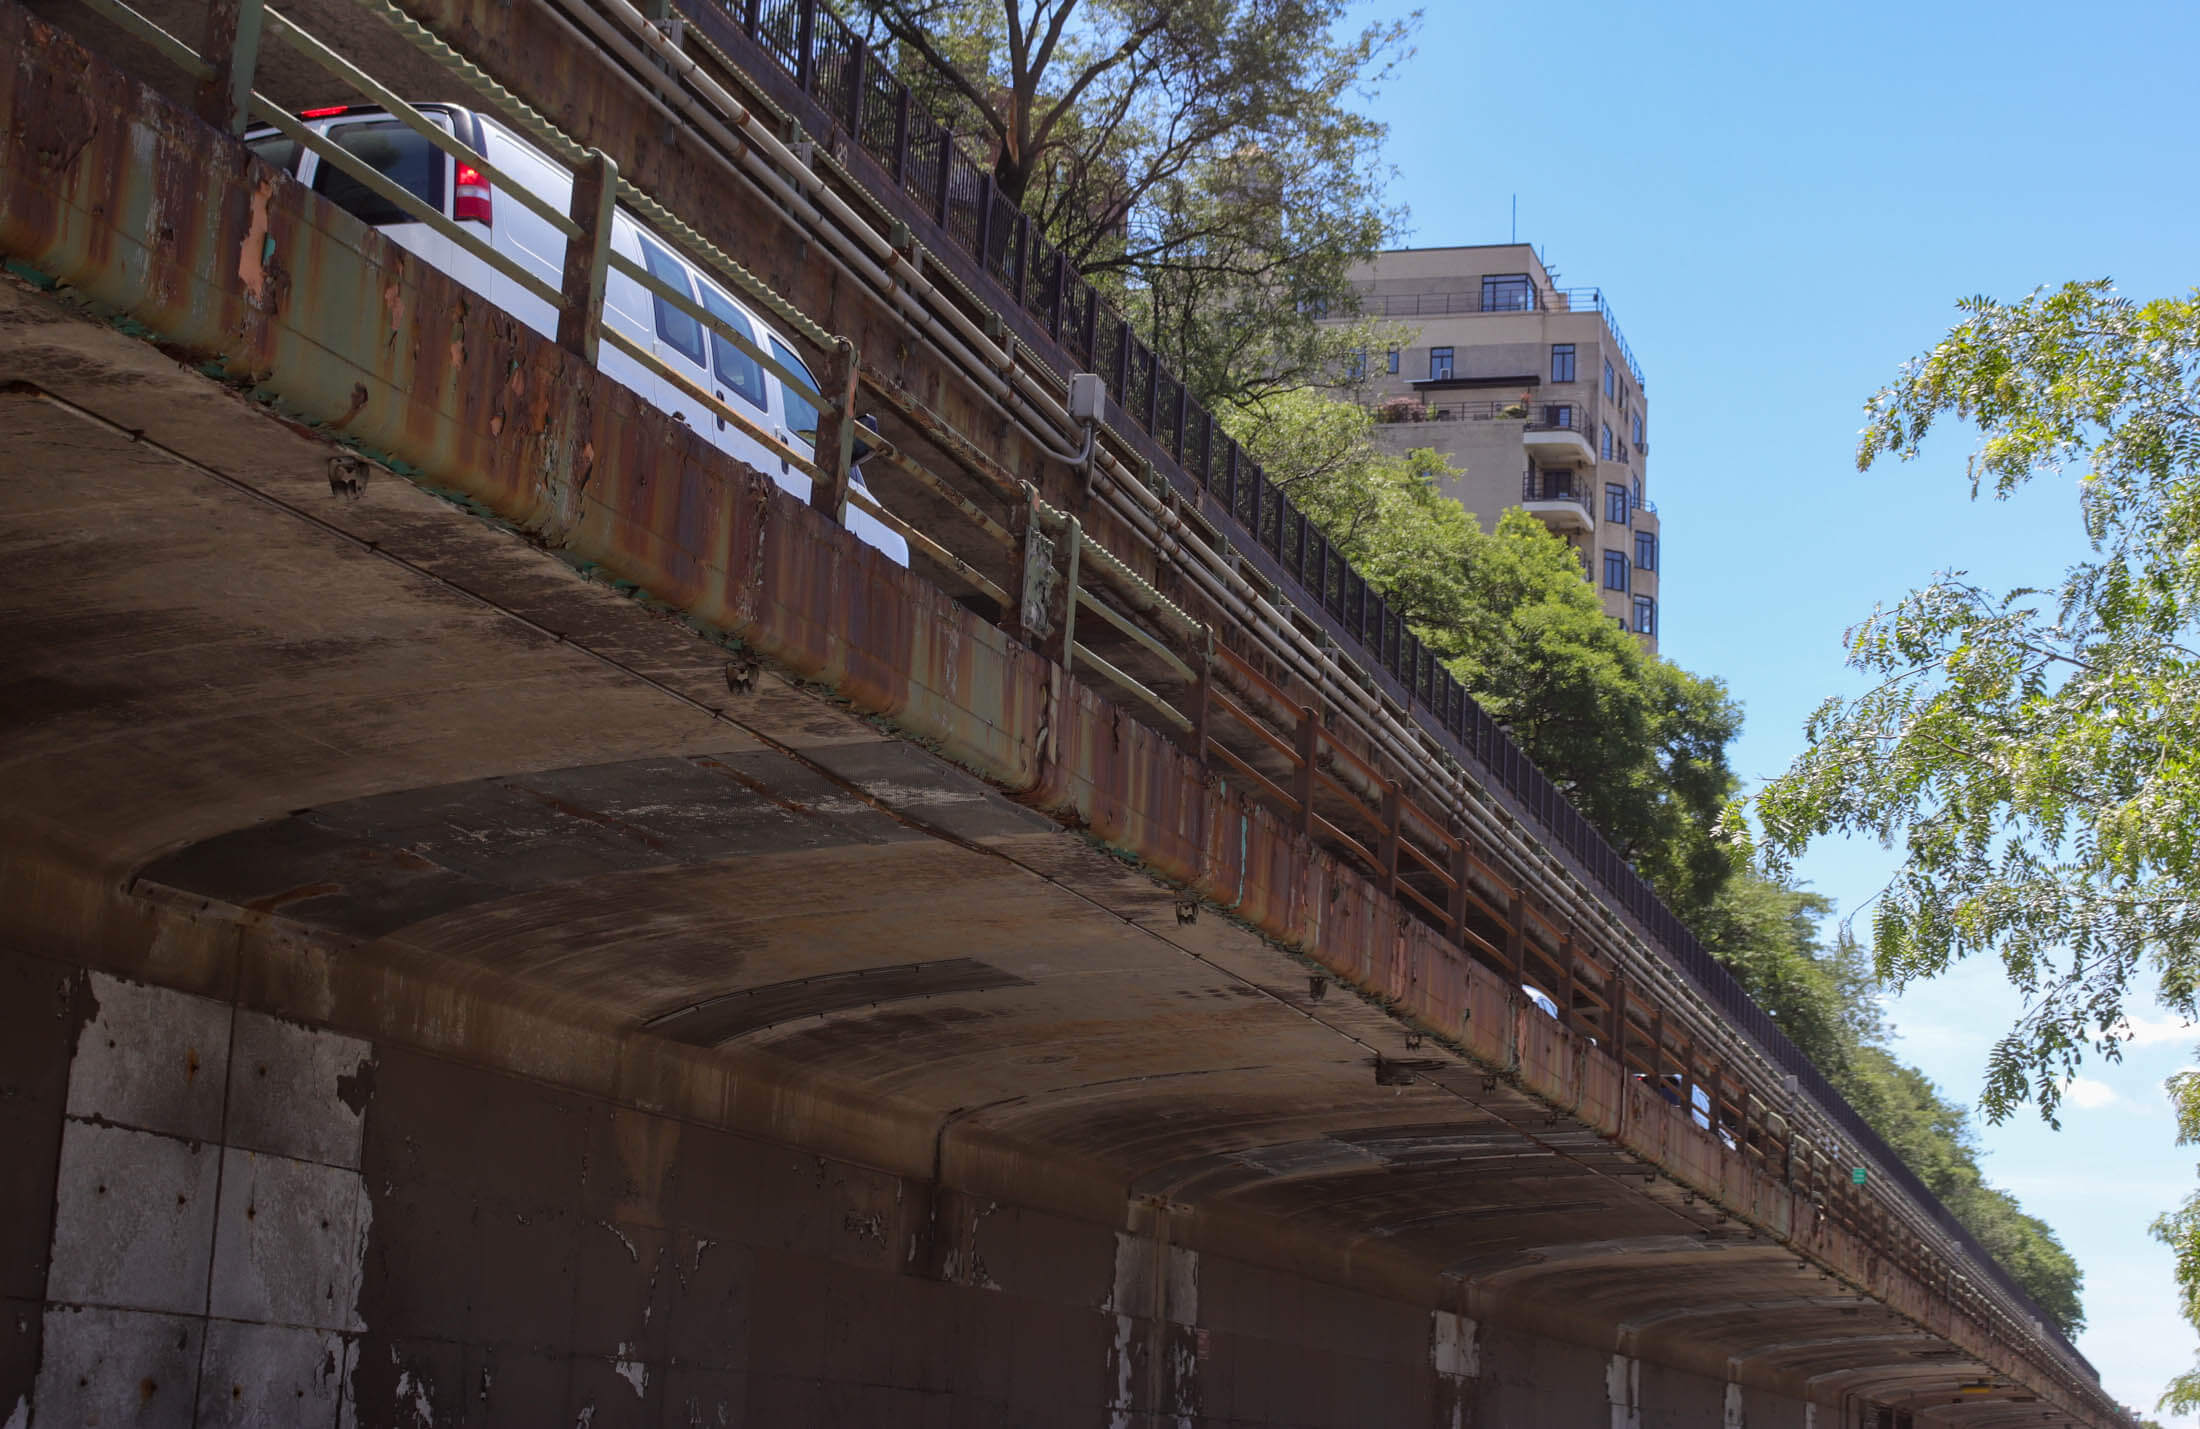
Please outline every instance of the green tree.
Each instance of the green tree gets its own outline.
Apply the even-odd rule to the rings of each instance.
[[[2174,1273],[2179,1290],[2181,1310],[2187,1321],[2200,1328],[2200,1193],[2193,1194],[2177,1208],[2154,1221],[2152,1233],[2175,1252]],[[2177,1073],[2166,1084],[2176,1114],[2179,1146],[2200,1145],[2200,1072],[2188,1071]],[[2200,1409],[2200,1360],[2195,1366],[2174,1378],[2161,1397],[2158,1407],[2185,1415]]]
[[[896,47],[913,85],[960,130],[988,144],[998,190],[1030,212],[1039,231],[1117,303],[1203,402],[1308,383],[1364,340],[1320,321],[1355,310],[1347,270],[1394,235],[1401,216],[1383,201],[1382,124],[1367,117],[1366,97],[1409,52],[1419,15],[1350,28],[1345,0],[858,0],[877,37]]]
[[[2200,306],[2187,299],[2133,305],[2097,281],[2038,293],[2018,304],[1968,299],[1962,324],[1872,400],[1858,464],[1914,455],[1938,417],[1971,419],[1986,435],[1970,465],[1973,488],[2005,499],[2039,473],[2077,469],[2078,513],[2091,550],[2052,586],[1992,594],[1953,572],[1870,616],[1849,635],[1849,663],[1876,681],[1862,696],[1827,701],[1809,720],[1806,751],[1758,802],[1772,854],[1786,857],[1826,831],[1864,832],[1902,846],[1903,861],[1873,910],[1874,944],[1881,974],[1896,985],[1976,953],[1996,953],[2031,1006],[1991,1054],[1983,1105],[1997,1119],[2030,1097],[2052,1118],[2063,1086],[2087,1049],[2111,1050],[2123,1035],[2132,980],[2151,966],[2158,997],[2190,1018],[2200,969],[2200,760],[2200,657],[2193,646],[2200,594]]]
[[[2067,1336],[2083,1329],[2083,1273],[2049,1226],[2024,1211],[2014,1197],[1984,1181],[1976,1138],[1967,1108],[1946,1099],[1923,1073],[1898,1061],[1883,1045],[1867,1044],[1853,1050],[1846,1069],[1834,1083],[1898,1155]]]
[[[1746,871],[1738,872],[1695,928],[1708,947],[1855,1109],[2067,1336],[2083,1328],[2083,1272],[2048,1225],[2024,1212],[2013,1196],[1986,1183],[1968,1109],[1945,1098],[1923,1073],[1899,1061],[1890,1050],[1867,955],[1844,929],[1830,950],[1820,944],[1820,927],[1832,910],[1825,897]]]
[[[2067,1333],[2082,1325],[2080,1271],[2049,1229],[1983,1180],[1967,1113],[1888,1053],[1873,972],[1863,951],[1845,934],[1828,951],[1819,934],[1832,906],[1820,895],[1734,865],[1741,832],[1730,807],[1734,781],[1725,760],[1740,714],[1722,686],[1651,656],[1604,614],[1573,549],[1524,512],[1513,511],[1488,533],[1442,487],[1459,474],[1432,451],[1388,448],[1364,407],[1304,389],[1225,410],[1222,418],[1274,480],[1328,532],[1489,709],[1508,722],[1529,753],[1623,849],[1757,1001]]]
[[[1948,416],[1977,425],[1984,439],[1969,461],[1972,491],[2006,499],[2042,474],[2075,473],[2076,513],[2088,551],[2052,582],[1995,594],[1953,571],[1870,616],[1849,634],[1849,663],[1874,681],[1859,697],[1826,701],[1808,723],[1808,750],[1760,798],[1769,858],[1785,859],[1825,832],[1872,833],[1903,856],[1872,914],[1877,970],[1894,985],[1938,973],[1965,956],[1995,955],[2028,1001],[2024,1016],[1992,1048],[1982,1101],[1995,1120],[2031,1099],[2052,1122],[2067,1081],[2088,1052],[2114,1056],[2127,1033],[2129,1001],[2149,993],[2191,1019],[2200,982],[2200,742],[2200,300],[2127,301],[2104,280],[2038,291],[2016,304],[1970,298],[1955,329],[1871,400],[1857,462],[1914,457],[1934,425]],[[2156,1233],[2176,1249],[2186,1315],[2200,1325],[2200,1196],[2156,1222]],[[2172,1081],[2184,1141],[2200,1140],[2200,1094],[2189,1078]],[[2200,1369],[2173,1383],[2164,1403],[2200,1408]]]
[[[1490,713],[1685,918],[1705,911],[1734,868],[1733,778],[1725,750],[1739,727],[1739,711],[1722,685],[1648,654],[1604,612],[1574,549],[1522,510],[1509,511],[1489,533],[1443,487],[1459,475],[1433,450],[1394,451],[1378,440],[1366,409],[1323,393],[1299,389],[1224,408],[1220,418],[1269,475],[1311,516]]]

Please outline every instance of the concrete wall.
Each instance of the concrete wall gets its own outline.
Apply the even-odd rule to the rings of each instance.
[[[0,1179],[0,1424],[653,1425],[1724,1425],[1726,1385],[1659,1369],[1614,1377],[1614,1356],[1327,1283],[1290,1267],[1200,1251],[1195,1216],[1134,1205],[1117,1226],[945,1191],[911,1178],[214,999],[11,952],[0,956],[0,1131],[10,1152]],[[1750,1391],[1752,1425],[1801,1423],[1793,1411]]]

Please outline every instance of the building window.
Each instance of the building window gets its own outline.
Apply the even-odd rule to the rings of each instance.
[[[1603,365],[1603,385],[1604,395],[1609,398],[1616,396],[1616,382],[1615,371],[1610,360],[1605,358]]]
[[[1603,554],[1603,583],[1606,590],[1625,593],[1629,588],[1629,565],[1625,552],[1606,549]]]
[[[1365,350],[1355,350],[1346,356],[1345,373],[1347,380],[1356,382],[1365,378],[1367,371],[1367,355]]]
[[[1639,449],[1644,445],[1644,423],[1643,414],[1638,410],[1631,415],[1633,444]]]
[[[1634,563],[1637,569],[1654,572],[1657,568],[1657,534],[1649,531],[1637,531],[1634,537]]]
[[[1551,381],[1555,383],[1570,383],[1576,381],[1576,349],[1573,343],[1551,345]]]
[[[1636,595],[1633,600],[1635,633],[1654,637],[1657,633],[1657,615],[1655,598],[1645,595]]]
[[[1429,380],[1449,380],[1453,377],[1454,363],[1454,349],[1448,346],[1430,349]]]
[[[1387,352],[1387,372],[1391,375],[1397,375],[1400,370],[1400,350],[1394,347]]]
[[[1533,308],[1533,289],[1530,278],[1525,274],[1485,275],[1482,280],[1482,310],[1486,312],[1495,311],[1527,311]]]
[[[1606,503],[1605,518],[1608,523],[1618,525],[1627,525],[1630,519],[1629,493],[1626,487],[1609,483],[1606,488]]]
[[[1549,428],[1559,430],[1574,430],[1574,407],[1570,404],[1553,404],[1544,407],[1544,425]]]
[[[1643,477],[1638,474],[1633,477],[1632,485],[1633,489],[1633,504],[1635,509],[1640,510],[1645,504],[1644,500]]]
[[[1613,460],[1613,435],[1609,424],[1601,424],[1601,457],[1605,460]]]

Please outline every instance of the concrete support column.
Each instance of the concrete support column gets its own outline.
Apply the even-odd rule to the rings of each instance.
[[[1172,1209],[1164,1203],[1148,1202],[1133,1207],[1131,1230],[1118,1232],[1113,1285],[1105,1308],[1115,1316],[1115,1335],[1109,1351],[1111,1429],[1175,1426],[1187,1429],[1204,1413],[1199,1381],[1206,1340],[1199,1327],[1199,1257],[1196,1251],[1171,1242]]]

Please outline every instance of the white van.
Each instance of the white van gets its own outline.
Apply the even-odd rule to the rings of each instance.
[[[820,413],[732,343],[615,269],[606,276],[603,322],[776,438],[776,446],[754,437],[606,341],[598,348],[599,369],[656,407],[699,429],[719,448],[772,477],[795,498],[808,501],[811,481],[786,458],[812,458]],[[562,285],[566,238],[536,211],[517,201],[498,202],[482,173],[456,161],[377,105],[306,110],[300,121],[457,223],[469,225],[499,251],[555,290]],[[269,126],[248,131],[244,141],[260,156],[546,336],[555,338],[557,313],[551,305],[349,175]],[[821,390],[789,342],[621,207],[615,210],[612,249],[698,305]],[[450,104],[423,104],[422,113],[560,213],[570,211],[572,173],[490,117]],[[842,515],[850,532],[904,567],[909,562],[905,539],[851,502]],[[874,501],[857,470],[850,484]]]

